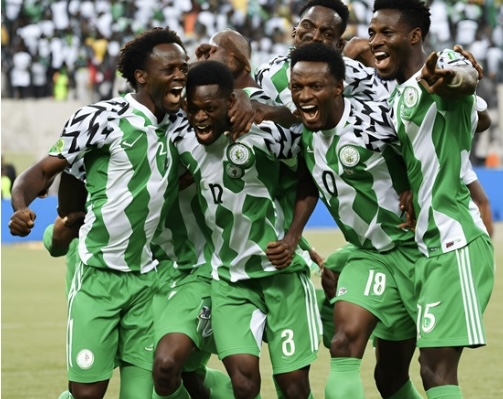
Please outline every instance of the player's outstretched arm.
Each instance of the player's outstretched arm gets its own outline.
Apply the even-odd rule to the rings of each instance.
[[[456,98],[460,96],[464,96],[474,94],[478,81],[478,71],[471,65],[456,65],[448,69],[441,69],[437,68],[438,54],[433,51],[429,56],[418,78],[426,89],[430,92],[446,98]]]

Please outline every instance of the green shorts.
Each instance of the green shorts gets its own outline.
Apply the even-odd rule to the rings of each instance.
[[[421,255],[415,246],[403,246],[384,253],[354,248],[339,278],[335,303],[342,301],[353,303],[362,307],[370,312],[379,319],[378,323],[373,333],[376,337],[387,340],[398,341],[412,338],[416,336],[416,300],[414,294],[414,266]]]
[[[464,247],[438,256],[428,258],[424,257],[416,264],[416,289],[418,293],[418,347],[454,347],[458,346],[475,347],[487,344],[482,316],[490,298],[494,283],[494,254],[493,247],[488,236],[482,235]]]
[[[212,322],[219,359],[236,354],[249,354],[260,357],[262,340],[267,339],[273,372],[273,374],[285,373],[300,369],[312,363],[317,357],[321,332],[321,326],[314,288],[311,282],[308,272],[280,273],[258,279],[246,280],[230,283],[223,280],[213,280],[212,285],[212,299],[213,307]]]
[[[88,383],[111,379],[116,362],[125,362],[147,370],[152,370],[153,356],[154,352],[153,341],[152,298],[157,288],[159,275],[155,269],[147,273],[123,272],[87,266],[80,262],[76,270],[68,296],[67,353],[68,379],[73,382]]]
[[[181,333],[186,335],[193,341],[197,348],[212,353],[216,353],[213,337],[211,321],[211,279],[198,273],[196,269],[191,274],[186,271],[176,271],[170,275],[171,279],[170,284],[163,284],[159,291],[154,297],[153,303],[154,323],[154,341],[156,345],[163,336],[169,333]]]

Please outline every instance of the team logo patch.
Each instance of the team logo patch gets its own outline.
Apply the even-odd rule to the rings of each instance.
[[[228,147],[227,152],[227,157],[233,165],[245,168],[249,168],[254,163],[255,159],[253,152],[250,147],[242,143],[234,143]]]
[[[415,106],[418,102],[419,95],[417,89],[413,87],[408,87],[404,90],[403,97],[403,101],[404,105],[408,108],[411,108]]]
[[[88,369],[93,365],[94,361],[94,356],[93,352],[88,349],[83,349],[77,354],[76,361],[78,366],[82,369]]]
[[[352,167],[358,164],[360,160],[360,155],[358,151],[354,146],[348,145],[347,146],[343,146],[341,150],[340,149],[339,157],[342,164],[346,167]]]
[[[238,179],[242,177],[244,173],[243,169],[240,167],[236,166],[232,164],[228,164],[226,167],[226,172],[229,177]]]
[[[341,287],[338,291],[337,296],[341,296],[347,293],[347,288]]]
[[[50,150],[50,152],[60,153],[63,151],[64,147],[64,143],[63,139],[60,138],[53,146]]]

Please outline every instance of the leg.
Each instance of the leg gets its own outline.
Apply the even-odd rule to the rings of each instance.
[[[371,312],[353,303],[343,301],[339,301],[335,304],[334,311],[334,315],[335,333],[331,343],[330,351],[332,358],[355,358],[362,359],[367,343],[372,332],[377,324],[378,320]]]
[[[422,398],[410,382],[409,371],[410,363],[416,347],[416,339],[414,338],[408,340],[398,341],[392,341],[376,338],[376,358],[375,377],[376,385],[380,393],[383,398],[389,398],[396,394],[403,389],[407,393],[406,397],[411,399]]]
[[[306,399],[310,397],[311,392],[309,380],[309,371],[310,367],[308,366],[301,369],[287,373],[274,375],[275,380],[279,386],[282,392],[282,397],[286,399]]]
[[[252,355],[240,354],[238,355],[232,355],[223,359],[223,362],[230,377],[231,378],[234,394],[237,399],[254,399],[260,394],[261,379],[259,369],[259,358]]]
[[[184,365],[190,354],[194,348],[194,343],[187,335],[179,333],[172,333],[164,336],[159,342],[156,349],[153,370],[154,383],[156,393],[161,396],[169,396],[179,388],[182,383],[182,370]]]
[[[421,348],[419,360],[420,364],[420,370],[421,376],[425,390],[435,387],[446,385],[459,385],[457,371],[462,352],[463,347],[446,347],[444,348]]]
[[[363,385],[360,374],[361,360],[363,356],[367,342],[378,321],[377,317],[367,310],[350,302],[340,301],[335,303],[334,314],[335,334],[332,340],[330,351],[332,356],[331,365],[331,369],[325,391],[325,397],[328,399],[340,399],[345,398],[362,399],[364,395]]]
[[[109,380],[104,380],[106,381],[102,381],[91,383],[86,383],[70,382],[70,391],[74,399],[103,399],[108,386]]]

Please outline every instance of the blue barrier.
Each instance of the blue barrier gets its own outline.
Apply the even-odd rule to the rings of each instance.
[[[57,199],[54,195],[43,199],[37,199],[32,203],[31,207],[37,215],[35,222],[35,226],[29,236],[24,238],[11,236],[7,225],[13,212],[9,200],[1,200],[1,244],[42,240],[43,232],[48,224],[53,223],[56,216]],[[494,221],[503,221],[503,169],[495,169],[475,168],[475,171],[490,200]],[[317,206],[307,225],[307,228],[334,228],[336,225],[327,209],[320,200]]]

